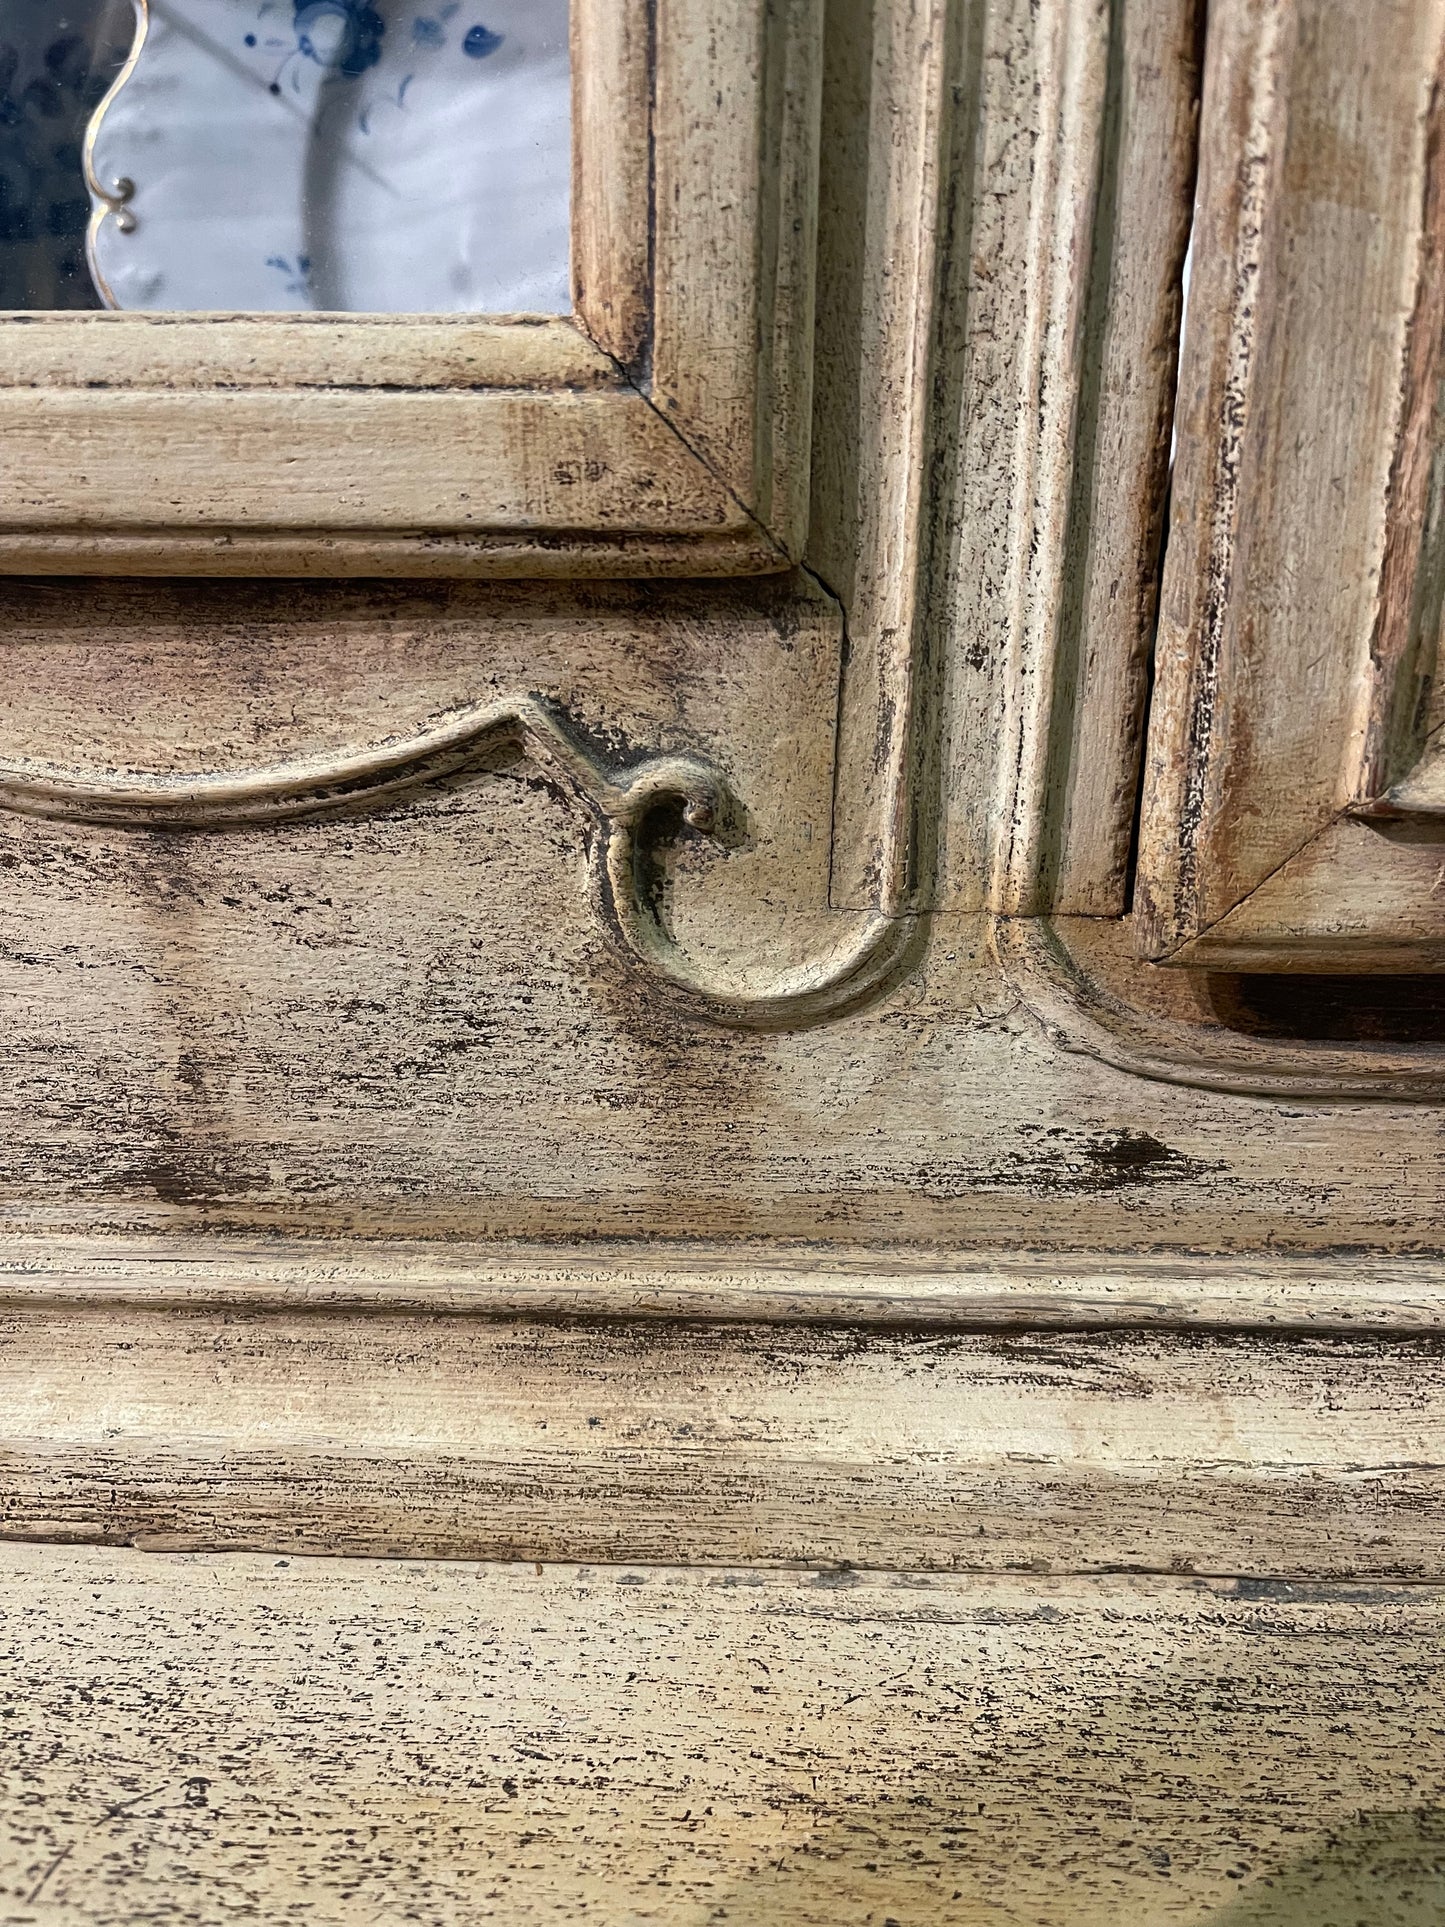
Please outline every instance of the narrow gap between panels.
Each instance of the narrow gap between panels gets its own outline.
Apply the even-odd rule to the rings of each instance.
[[[1179,322],[1176,338],[1173,375],[1169,395],[1169,457],[1160,524],[1159,545],[1154,577],[1155,595],[1153,625],[1142,668],[1144,682],[1141,704],[1132,829],[1129,840],[1124,896],[1126,918],[1134,914],[1151,727],[1154,704],[1158,635],[1174,505],[1174,485],[1178,446],[1178,421],[1189,317],[1189,300],[1199,219],[1198,183],[1199,127],[1196,122],[1194,179],[1191,188],[1191,209],[1189,230],[1180,270]]]

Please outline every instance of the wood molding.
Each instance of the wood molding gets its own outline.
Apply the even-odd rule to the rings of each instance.
[[[572,282],[575,315],[586,335],[635,379],[640,374],[652,324],[653,246],[654,47],[656,0],[571,0],[570,16],[573,81]]]
[[[561,1248],[520,1239],[485,1244],[456,1238],[204,1234],[181,1226],[148,1234],[7,1231],[0,1249],[0,1310],[146,1310],[474,1316],[537,1321],[658,1321],[903,1330],[1235,1332],[1445,1337],[1445,1255],[1338,1252],[1202,1255],[1129,1251],[932,1250],[925,1245],[888,1248],[804,1240],[690,1241],[682,1250],[643,1235],[619,1245],[571,1238]]]
[[[1353,812],[1405,815],[1405,794],[1392,795],[1439,719],[1430,706],[1445,568],[1440,536],[1438,367],[1445,286],[1441,274],[1444,9],[1402,0],[1362,11],[1343,0],[1231,0],[1210,10],[1201,130],[1200,182],[1138,867],[1137,924],[1143,955],[1187,968],[1270,971],[1439,970],[1442,954],[1428,851],[1413,860],[1345,820]]]
[[[0,319],[0,568],[10,572],[327,573],[749,573],[786,569],[800,549],[809,457],[820,0],[667,0],[591,1],[577,10],[575,255],[580,325],[535,318],[316,317],[11,314]]]
[[[1198,1020],[1188,1021],[1153,1010],[1116,958],[1104,970],[1088,919],[999,919],[994,926],[994,945],[1003,969],[1054,1044],[1142,1077],[1197,1089],[1278,1099],[1371,1100],[1438,1105],[1445,1097],[1445,1051],[1436,1045],[1402,1046],[1255,1039]],[[1242,959],[1225,957],[1218,967],[1239,969]]]
[[[158,833],[212,836],[404,808],[424,791],[485,774],[501,749],[519,750],[547,787],[577,807],[594,911],[643,993],[688,1020],[735,1028],[781,1031],[834,1020],[885,991],[916,959],[927,930],[904,903],[828,920],[794,962],[749,969],[695,955],[675,936],[665,868],[683,842],[722,867],[770,815],[825,813],[831,802],[832,741],[825,721],[808,787],[779,805],[760,797],[757,769],[732,782],[689,732],[661,753],[639,732],[610,744],[582,719],[613,710],[641,685],[664,714],[676,703],[644,666],[646,651],[624,612],[643,610],[635,592],[441,590],[408,605],[405,592],[352,589],[343,601],[313,602],[298,632],[292,597],[261,583],[245,591],[113,588],[95,594],[78,621],[65,617],[58,593],[33,582],[7,591],[12,647],[49,653],[72,703],[93,714],[91,630],[112,625],[131,639],[114,645],[124,655],[150,623],[155,639],[130,658],[143,687],[164,656],[168,706],[186,686],[187,662],[215,620],[234,634],[239,623],[257,660],[231,689],[232,714],[216,723],[223,737],[234,732],[253,691],[273,676],[329,674],[315,629],[330,607],[375,647],[404,609],[422,655],[431,647],[449,665],[431,700],[408,692],[406,656],[394,658],[395,689],[375,691],[376,723],[353,720],[350,739],[321,713],[274,758],[230,757],[221,768],[204,760],[205,726],[198,747],[166,755],[140,736],[79,744],[48,755],[32,746],[45,721],[30,707],[17,753],[0,760],[0,810],[61,825],[87,825],[134,833],[138,843]],[[775,580],[769,589],[778,622],[787,634],[794,701],[836,698],[840,637],[836,607],[805,575]],[[561,624],[591,620],[585,661],[565,660],[562,686],[543,674],[541,656]],[[476,636],[493,659],[481,700],[460,696],[477,685]],[[794,872],[786,885],[804,917],[809,907],[806,878]],[[307,672],[281,667],[298,643],[310,653]],[[523,675],[548,682],[548,696],[517,685]],[[407,721],[387,729],[392,699]],[[757,661],[777,667],[766,639]],[[664,659],[675,674],[680,658],[669,644]]]
[[[362,1555],[871,1566],[890,1570],[1192,1572],[1217,1575],[1439,1579],[1445,1575],[1445,1484],[1432,1443],[1445,1419],[1445,1340],[1124,1332],[975,1333],[481,1318],[70,1304],[0,1313],[0,1485],[5,1536],[193,1550],[225,1548]]]
[[[1201,13],[1197,0],[1058,0],[991,8],[968,55],[968,137],[955,152],[956,201],[947,254],[952,330],[939,379],[952,440],[934,472],[941,508],[930,554],[938,621],[952,638],[942,676],[949,712],[944,759],[947,829],[938,902],[953,911],[1120,913],[1123,905],[1166,484],[1179,288],[1191,204]]]

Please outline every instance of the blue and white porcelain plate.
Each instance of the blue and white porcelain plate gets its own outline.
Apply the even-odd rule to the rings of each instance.
[[[98,212],[91,262],[101,294],[116,308],[177,311],[566,312],[570,305],[568,240],[571,158],[568,0],[166,0],[137,0],[137,51],[92,128],[90,167]]]

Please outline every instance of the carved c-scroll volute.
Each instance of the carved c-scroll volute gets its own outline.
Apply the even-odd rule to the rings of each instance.
[[[827,892],[841,624],[831,599],[800,577],[746,593],[722,588],[694,592],[518,588],[337,591],[121,586],[96,590],[80,621],[63,598],[35,584],[7,590],[7,646],[27,664],[0,699],[0,814],[43,821],[54,848],[78,828],[116,833],[120,840],[265,834],[274,854],[254,848],[259,881],[292,829],[396,812],[495,774],[499,752],[520,763],[569,813],[575,849],[586,852],[594,911],[642,997],[696,1022],[782,1030],[831,1018],[875,993],[901,965],[915,937],[915,922],[890,910],[831,912]],[[758,891],[788,907],[787,927],[770,942],[752,937]],[[713,623],[730,619],[728,665],[708,669]],[[479,827],[478,859],[504,872],[508,853]],[[429,860],[419,842],[415,861],[423,898]],[[123,690],[97,714],[98,689]],[[339,624],[349,629],[346,651],[333,648]]]

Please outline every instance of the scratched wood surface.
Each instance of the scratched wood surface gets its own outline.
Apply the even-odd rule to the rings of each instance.
[[[1445,1339],[1080,1332],[962,1333],[641,1322],[544,1321],[70,1304],[0,1314],[0,1534],[166,1547],[248,1547],[317,1552],[700,1562],[846,1562],[898,1569],[1017,1571],[1175,1570],[1227,1575],[1445,1578]]]
[[[1042,10],[1023,4],[956,12],[958,47],[940,278],[943,333],[934,374],[935,432],[945,447],[928,559],[932,621],[948,623],[953,641],[939,670],[945,835],[937,894],[949,907],[1031,912],[1051,906],[1113,916],[1123,908],[1148,648],[1152,635],[1184,248],[1194,167],[1200,10],[1193,0],[1102,6],[1095,0],[1062,0]]]
[[[705,60],[660,24],[657,72],[698,146],[657,153],[663,312],[701,316],[714,358],[674,338],[654,367],[691,447],[577,339],[538,329],[508,374],[509,330],[369,335],[389,374],[435,355],[479,426],[414,463],[418,397],[368,387],[364,353],[284,417],[304,459],[284,484],[293,533],[190,550],[214,571],[774,567],[784,557],[747,509],[798,519],[809,368],[798,337],[816,211],[821,281],[808,568],[749,583],[488,585],[9,582],[0,593],[0,1737],[0,1922],[379,1921],[902,1927],[1431,1927],[1445,1914],[1445,1734],[1439,1714],[1445,1382],[1439,1075],[1409,1037],[1376,1060],[1346,1036],[1292,1070],[1280,1045],[1227,1031],[1228,996],[1122,955],[1144,641],[1150,621],[1200,56],[1193,0],[826,0],[822,65],[795,64],[808,6],[749,10],[797,33],[729,38],[724,0],[697,0]],[[184,329],[133,331],[145,386],[80,396],[98,436],[57,445],[38,402],[57,367],[49,324],[30,328],[0,406],[20,487],[10,564],[173,570],[174,539],[146,529],[145,425],[203,420],[165,381],[195,348]],[[594,790],[578,796],[531,738],[316,813],[219,826],[56,815],[56,794],[243,783],[297,763],[343,768],[480,704],[512,699],[562,719]],[[337,342],[322,324],[269,342],[250,395],[208,394],[188,516],[255,504],[280,387]],[[609,351],[639,351],[641,247],[617,264],[643,160],[636,117],[583,209],[583,307]],[[1081,1026],[1093,985],[1058,971],[1047,999],[987,912],[1071,909],[1118,996]],[[705,758],[729,804],[699,818],[668,791],[626,867],[598,869],[642,769]],[[360,536],[319,466],[323,416],[389,465],[395,537]],[[733,999],[701,1011],[615,937],[626,888],[653,931]],[[642,444],[553,440],[558,407],[647,414]],[[510,524],[472,539],[459,493],[500,448]],[[804,124],[821,88],[823,197],[812,207],[808,140],[776,140],[784,100]],[[721,72],[766,80],[758,114],[708,126]],[[1238,0],[1210,19],[1325,18],[1342,0]],[[1346,91],[1408,94],[1416,70],[1355,62]],[[1131,1014],[1169,1030],[1167,1052],[1115,1048]],[[596,86],[636,89],[635,35]],[[718,265],[747,242],[745,299]],[[117,493],[135,540],[99,525]]]
[[[0,1197],[9,1233],[125,1240],[143,1234],[303,1237],[376,1240],[515,1242],[517,1257],[583,1240],[683,1243],[715,1270],[772,1260],[829,1268],[851,1251],[897,1249],[905,1271],[969,1251],[1308,1256],[1363,1249],[1387,1261],[1440,1249],[1441,1176],[1432,1118],[1404,1106],[1183,1092],[1066,1050],[995,959],[981,913],[927,907],[930,849],[945,880],[986,877],[985,836],[1019,798],[998,788],[1000,664],[975,600],[953,608],[957,499],[924,483],[944,472],[992,511],[976,588],[997,614],[1009,599],[997,565],[1020,388],[993,285],[1034,287],[1030,352],[1082,322],[1034,240],[1092,247],[1090,171],[1049,145],[1102,138],[1130,62],[1151,73],[1108,176],[1155,250],[1117,326],[1153,347],[1134,386],[1117,364],[1106,446],[1152,449],[1168,281],[1156,245],[1177,242],[1180,139],[1192,113],[1187,8],[1116,28],[1080,1],[988,16],[841,0],[827,14],[818,467],[814,512],[824,589],[799,572],[765,584],[584,588],[11,583],[4,591],[0,759],[50,770],[231,773],[380,741],[484,696],[540,690],[619,766],[658,750],[707,754],[745,806],[740,836],[665,836],[649,888],[687,954],[762,1005],[779,968],[819,971],[873,909],[916,924],[916,945],[885,995],[812,1028],[732,1030],[682,1017],[610,944],[588,895],[589,823],[525,756],[349,814],[243,830],[118,829],[0,814],[7,887],[0,915],[9,1074],[0,1091]],[[1002,355],[1009,375],[968,437],[940,417]],[[974,218],[984,273],[965,285],[955,239]],[[1108,287],[1138,265],[1111,229]],[[1135,556],[1143,497],[1118,510]],[[1114,657],[1100,687],[1125,689],[1133,671]],[[1138,597],[1116,639],[1136,650]]]
[[[1144,954],[1206,969],[1440,969],[1438,908],[1428,900],[1440,866],[1429,847],[1405,846],[1337,819],[1391,790],[1419,756],[1436,664],[1443,568],[1430,476],[1439,451],[1439,360],[1445,304],[1440,258],[1445,221],[1445,128],[1440,119],[1445,10],[1434,4],[1352,6],[1335,0],[1232,0],[1209,11],[1193,268],[1180,386],[1178,437],[1139,851],[1139,935]],[[1433,843],[1439,822],[1414,828]]]
[[[706,1927],[723,1921],[818,1927],[1432,1927],[1445,1909],[1445,1736],[1437,1685],[1445,1606],[1435,1590],[1192,1583],[1167,1579],[945,1581],[854,1572],[781,1573],[205,1559],[7,1548],[0,1555],[0,1918],[21,1927],[55,1924],[416,1921],[420,1927],[589,1922],[599,1927]]]

